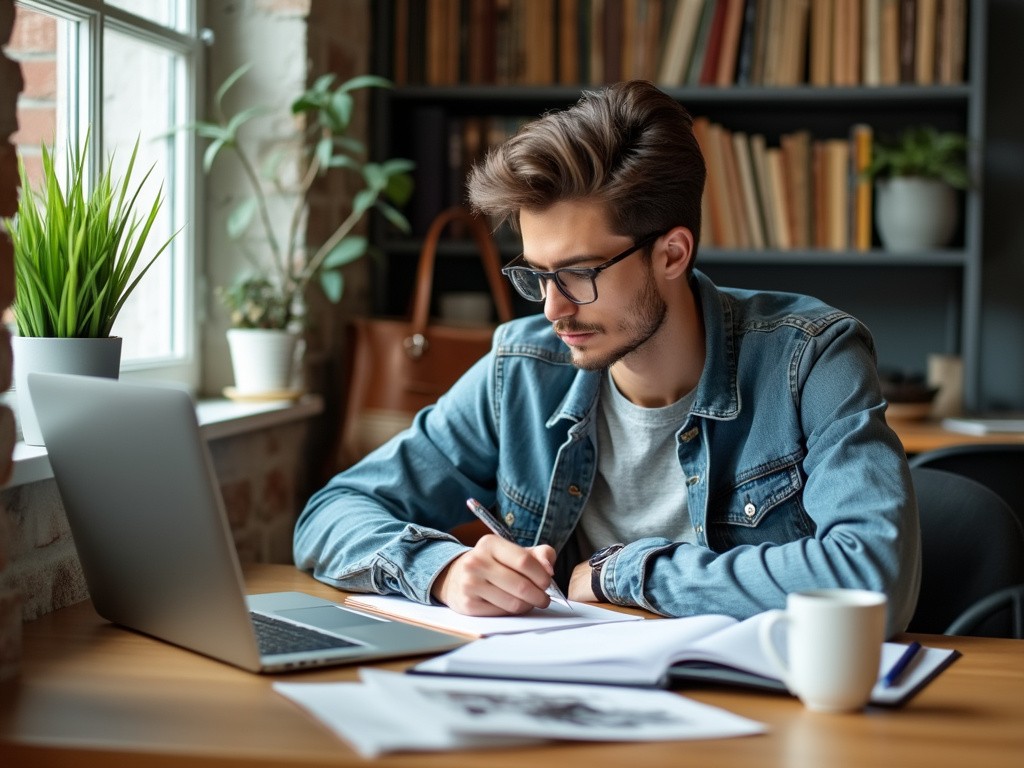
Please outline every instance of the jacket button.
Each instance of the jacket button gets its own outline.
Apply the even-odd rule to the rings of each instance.
[[[756,506],[752,503],[748,502],[743,509],[744,514],[748,517],[753,517],[756,513]]]
[[[689,442],[693,439],[698,435],[699,431],[697,427],[693,427],[680,435],[678,440],[683,443]]]
[[[695,485],[700,482],[700,477],[696,475],[686,478],[687,485],[691,486]]]
[[[504,516],[504,520],[506,524],[511,528],[515,521],[515,515],[511,512],[507,512]]]
[[[578,485],[573,484],[568,487],[568,492],[570,496],[576,497],[580,497],[582,494],[581,490]]]

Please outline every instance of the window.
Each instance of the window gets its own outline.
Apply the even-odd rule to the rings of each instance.
[[[122,370],[197,383],[195,275],[197,206],[195,144],[190,131],[175,130],[194,119],[201,47],[196,34],[196,0],[18,0],[14,30],[6,55],[20,62],[25,86],[18,103],[19,130],[12,138],[31,173],[39,174],[40,145],[55,147],[60,158],[69,143],[81,145],[88,131],[91,166],[112,162],[118,176],[123,172],[137,139],[140,147],[132,180],[140,181],[146,169],[154,168],[139,199],[144,208],[160,193],[164,199],[159,219],[147,243],[154,249],[174,232],[181,230],[136,288],[118,317],[113,333],[122,337]]]

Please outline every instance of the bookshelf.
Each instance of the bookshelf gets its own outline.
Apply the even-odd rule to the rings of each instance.
[[[768,147],[781,147],[784,137],[803,131],[813,141],[849,141],[854,125],[867,124],[876,138],[895,134],[905,127],[924,124],[967,134],[973,146],[969,159],[974,186],[960,195],[960,223],[949,247],[912,253],[885,252],[873,227],[857,242],[852,230],[842,243],[702,243],[696,265],[721,285],[796,291],[815,295],[861,318],[874,333],[881,368],[924,374],[929,353],[958,354],[964,359],[965,406],[976,407],[979,396],[982,234],[981,156],[985,125],[985,80],[986,0],[962,0],[965,25],[952,57],[962,59],[960,67],[934,61],[930,74],[892,71],[893,65],[862,63],[854,74],[835,52],[824,76],[820,70],[821,46],[814,48],[812,9],[821,6],[805,1],[806,31],[797,34],[802,53],[796,75],[768,75],[740,61],[744,37],[742,25],[734,44],[736,68],[722,80],[671,85],[659,82],[664,61],[652,55],[646,65],[659,85],[693,114],[734,134],[761,135]],[[417,162],[417,188],[408,210],[414,225],[413,237],[404,237],[377,222],[374,238],[385,255],[375,281],[375,310],[382,314],[403,314],[410,295],[422,232],[437,211],[463,198],[463,171],[481,149],[546,111],[572,105],[584,89],[601,85],[589,79],[592,71],[623,71],[623,61],[640,59],[639,49],[645,15],[658,5],[663,21],[658,51],[667,52],[673,14],[690,0],[465,0],[396,0],[374,3],[374,71],[396,80],[396,89],[376,94],[374,140],[378,155],[410,157]],[[481,289],[485,284],[471,256],[471,244],[453,237],[442,245],[435,292]],[[532,69],[521,62],[518,75],[505,64],[481,64],[481,47],[494,58],[509,54],[501,30],[552,46]],[[485,7],[517,8],[520,3],[534,9],[519,21],[534,33],[498,26],[489,43],[479,43],[470,15]],[[836,17],[858,7],[862,58],[872,7],[879,15],[903,9],[889,0],[831,0]],[[443,67],[412,64],[440,42],[426,15],[440,12],[443,5],[450,42]],[[587,35],[619,50],[598,68],[583,39]],[[948,0],[917,0],[937,12],[934,49],[941,49],[941,16],[957,4]],[[744,11],[765,13],[774,6],[801,5],[801,0],[740,0]],[[613,35],[606,15],[600,32],[595,31],[594,9],[624,20]],[[503,257],[512,258],[520,247],[514,237],[498,232]],[[535,5],[547,9],[548,28],[538,22]],[[735,0],[703,0],[702,6],[731,5]],[[538,312],[536,305],[516,304],[519,313]],[[565,46],[575,51],[576,64],[566,63]],[[893,36],[882,24],[875,36]],[[570,31],[576,34],[575,44],[564,42]],[[793,72],[792,61],[782,71]]]

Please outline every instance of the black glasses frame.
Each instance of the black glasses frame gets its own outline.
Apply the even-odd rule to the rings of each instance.
[[[537,298],[527,295],[520,286],[518,275],[544,281],[540,283],[542,292],[544,282],[552,281],[564,297],[574,304],[583,305],[595,302],[598,298],[596,279],[600,273],[654,242],[665,233],[659,232],[647,235],[622,252],[594,267],[588,268],[567,267],[549,271],[541,271],[522,266],[513,265],[524,257],[522,253],[500,271],[506,276],[520,295],[527,300],[535,302],[543,302],[547,296],[543,293]],[[561,278],[565,273],[580,278],[589,279],[593,290],[593,298],[586,301],[579,300],[570,295],[567,288],[563,284]]]

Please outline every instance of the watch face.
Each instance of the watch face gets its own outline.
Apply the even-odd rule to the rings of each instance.
[[[593,567],[601,564],[624,547],[624,545],[618,543],[604,547],[593,554],[588,561],[590,566]]]

